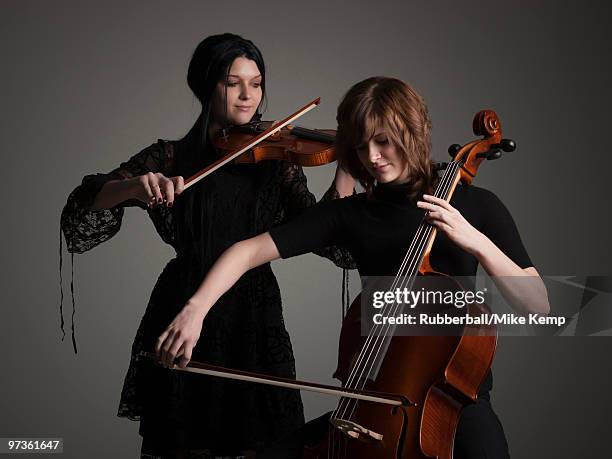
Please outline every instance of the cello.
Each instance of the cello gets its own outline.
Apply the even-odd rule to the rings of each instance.
[[[457,336],[394,336],[392,325],[374,325],[367,336],[361,335],[361,295],[357,295],[343,321],[339,344],[338,366],[334,375],[346,390],[396,394],[404,403],[394,406],[342,397],[329,419],[323,439],[316,445],[305,448],[304,459],[340,458],[387,458],[406,459],[429,458],[452,459],[454,438],[462,407],[476,401],[479,388],[491,366],[496,348],[497,334],[494,326],[468,325]],[[499,118],[491,109],[477,112],[473,122],[473,134],[484,136],[463,146],[453,145],[448,149],[453,159],[447,166],[436,188],[435,196],[449,202],[459,181],[470,185],[482,161],[500,158],[502,151],[514,151],[514,141],[503,139]],[[389,290],[413,286],[419,276],[436,276],[457,289],[462,288],[454,280],[434,270],[430,262],[429,255],[436,236],[436,229],[423,218],[400,268]],[[393,302],[382,309],[383,316],[396,315],[401,306]],[[467,314],[476,315],[486,311],[482,305],[470,304]]]

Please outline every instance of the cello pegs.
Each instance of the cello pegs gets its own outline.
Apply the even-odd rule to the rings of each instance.
[[[447,168],[449,164],[448,162],[435,162],[434,165],[434,169],[436,172]]]
[[[502,154],[499,148],[495,148],[486,153],[486,159],[488,160],[495,160],[501,158]]]
[[[510,152],[515,151],[516,147],[516,143],[511,139],[502,139],[499,145],[500,148],[505,152]]]
[[[484,158],[488,160],[493,160],[501,158],[502,154],[500,148],[495,148],[495,147],[490,150],[486,152],[480,153],[475,156],[478,158]]]
[[[457,144],[453,144],[449,146],[448,151],[449,155],[453,158],[454,158],[461,148],[461,145]]]

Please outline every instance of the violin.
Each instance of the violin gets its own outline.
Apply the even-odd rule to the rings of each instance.
[[[213,143],[226,154],[211,164],[185,180],[184,185],[185,190],[226,164],[237,159],[242,162],[255,162],[267,159],[278,159],[294,161],[301,165],[312,166],[325,164],[335,160],[335,152],[333,146],[336,131],[330,130],[309,130],[303,128],[291,127],[292,122],[320,104],[320,97],[312,101],[281,121],[277,122],[259,122],[251,123],[243,128],[237,127],[230,132],[222,132]]]
[[[352,459],[379,458],[423,459],[427,458],[452,459],[454,438],[462,408],[476,401],[479,388],[491,366],[496,349],[497,335],[495,326],[470,325],[460,329],[456,336],[438,336],[434,333],[425,333],[418,336],[394,336],[394,326],[374,325],[367,337],[361,334],[361,295],[357,296],[343,320],[339,344],[338,367],[333,376],[341,381],[344,390],[394,394],[405,402],[394,406],[342,397],[327,423],[323,423],[318,442],[305,447],[304,458],[315,459],[348,457]],[[473,134],[485,137],[462,146],[454,145],[449,148],[453,161],[448,164],[435,192],[437,197],[449,202],[459,181],[471,184],[482,161],[499,158],[502,151],[514,151],[514,141],[502,139],[500,121],[494,111],[484,110],[476,115],[473,122]],[[430,251],[436,236],[436,228],[423,219],[389,291],[406,288],[411,289],[422,276],[436,276],[437,285],[442,282],[446,291],[463,289],[451,278],[434,270],[429,260]],[[379,310],[387,317],[395,316],[402,306],[396,303]],[[485,305],[470,304],[466,313],[476,316],[488,310]]]
[[[235,159],[235,163],[255,163],[266,160],[280,160],[292,162],[298,165],[310,167],[324,165],[335,161],[336,157],[334,146],[336,131],[331,129],[309,129],[302,127],[288,125],[286,126]],[[235,126],[227,130],[222,130],[213,142],[214,146],[225,155],[238,149],[256,135],[260,134],[274,125],[274,121],[262,121],[258,120],[244,125]]]

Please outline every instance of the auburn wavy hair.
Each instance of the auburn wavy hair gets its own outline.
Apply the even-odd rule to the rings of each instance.
[[[423,99],[410,85],[396,78],[384,77],[371,77],[356,84],[348,90],[338,107],[336,145],[337,154],[343,168],[359,181],[369,195],[375,186],[375,180],[363,166],[357,154],[357,146],[369,143],[378,128],[384,128],[389,139],[401,155],[408,170],[409,183],[408,198],[414,199],[424,193],[432,191],[436,177],[430,157],[431,144],[430,139],[431,124],[427,107]]]

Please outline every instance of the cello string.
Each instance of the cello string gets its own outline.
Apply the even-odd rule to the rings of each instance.
[[[434,228],[431,224],[425,223],[426,227],[425,233],[419,244],[419,248],[412,262],[410,267],[407,271],[407,275],[399,277],[400,289],[404,288],[408,285],[412,286],[415,280],[426,249],[428,240]],[[444,177],[448,177],[448,180],[442,180],[443,184],[440,184],[435,194],[438,198],[447,199],[456,175],[457,167],[456,165],[450,173]],[[394,331],[397,326],[388,324],[382,339],[391,339]],[[394,302],[392,306],[393,312],[392,314],[396,314],[402,306],[398,303]],[[374,360],[375,362],[383,347],[381,343],[378,347]],[[372,366],[368,374],[367,378],[361,378],[362,384],[369,378],[374,367]],[[387,333],[391,330],[391,334]],[[359,388],[364,389],[363,386]]]
[[[421,262],[430,236],[433,230],[432,226],[425,222],[421,224],[426,228],[419,236],[418,250],[413,254],[411,263],[409,268],[397,278],[400,285],[400,289],[405,287],[410,284],[411,288],[416,278],[416,276]],[[435,196],[444,198],[447,195],[455,177],[456,166],[443,178],[436,191]],[[386,341],[390,340],[396,327],[395,325],[387,324],[384,332],[381,338],[375,342],[377,349],[372,362],[376,362]],[[402,305],[394,302],[389,309],[393,310],[392,314],[396,314]],[[362,389],[371,374],[374,367],[371,365],[367,378],[361,378]],[[353,408],[351,412],[351,417],[357,405],[353,403]]]
[[[363,359],[371,346],[372,341],[379,336],[375,329],[379,328],[376,324],[369,333],[367,338],[355,363],[352,369],[346,385],[348,387],[352,387],[358,373],[363,373],[363,370],[359,370],[361,366],[368,363]],[[343,404],[347,404],[351,401],[343,398],[342,398],[332,416],[336,417]],[[405,266],[408,257],[405,257],[401,267]],[[413,240],[411,247],[414,245],[416,240]],[[346,409],[342,412],[345,413]],[[387,306],[382,309],[384,310]],[[408,253],[410,253],[409,249]]]
[[[398,282],[401,278],[403,272],[405,272],[405,266],[409,259],[414,258],[413,246],[423,244],[423,241],[427,239],[428,235],[427,228],[422,225],[418,228],[416,236],[413,239],[410,249],[408,250],[397,275],[391,287],[392,289],[396,287]],[[368,336],[368,339],[362,349],[358,362],[354,365],[349,384],[352,384],[352,379],[354,379],[356,372],[362,365],[365,353],[371,345],[373,337],[375,336],[375,342],[385,338],[377,330],[379,326],[375,325]],[[440,188],[447,188],[445,184],[448,183],[448,178],[453,174],[449,174],[447,169],[436,190],[436,195],[440,195]],[[392,308],[392,305],[383,307],[382,315],[388,314],[388,310]],[[366,364],[370,361],[371,349]],[[423,231],[425,231],[425,239],[423,239]],[[414,260],[409,264],[414,265]],[[362,376],[365,369],[361,370]],[[353,401],[349,400],[349,404]],[[345,413],[346,409],[342,411]],[[406,271],[412,271],[410,269]]]
[[[418,268],[420,259],[425,248],[424,244],[428,239],[432,230],[431,224],[427,226],[423,225],[424,219],[420,225],[409,249],[392,284],[391,289],[396,289],[398,282],[404,281],[407,277],[409,283],[414,274],[413,272],[411,276],[407,276],[403,273],[410,273]],[[393,327],[387,323],[385,333],[379,333],[378,329],[386,326],[381,326],[375,325],[370,332],[357,362],[354,366],[349,379],[349,384],[352,384],[358,371],[361,379],[357,383],[361,382],[362,388],[367,380],[363,380],[363,375],[371,359],[372,353],[374,349],[378,348],[372,363],[375,363],[386,341],[389,337],[387,333]],[[454,173],[457,168],[457,162],[452,162],[450,166],[446,171],[435,192],[436,196],[440,197],[447,192],[454,178]],[[396,313],[400,305],[393,303],[383,308],[381,314],[388,317],[391,309]],[[344,400],[345,406],[343,410],[343,415],[345,414],[350,404],[356,405],[353,400],[348,400],[348,403]],[[343,401],[343,399],[334,413],[334,417],[339,411]],[[363,358],[368,349],[369,351],[367,359],[364,362]],[[415,244],[418,247],[423,246],[420,250],[414,251]],[[372,371],[374,366],[370,366],[368,376]],[[406,270],[407,262],[410,268]],[[371,341],[375,335],[374,342]]]
[[[356,377],[360,367],[364,363],[363,359],[369,347],[372,340],[379,336],[375,331],[380,326],[375,325],[369,333],[356,362],[353,366],[349,377],[347,381],[346,387],[352,387],[353,382]],[[406,265],[408,259],[407,257],[415,243],[416,243],[416,239],[413,239],[411,246],[403,260],[400,270]],[[334,412],[334,417],[339,409],[340,409],[340,405],[344,402],[351,402],[341,398],[338,408]]]
[[[349,387],[350,388],[357,373],[358,369],[362,362],[364,356],[364,352],[369,345],[370,341],[374,338],[375,334],[371,331],[370,331],[356,362],[353,366],[345,387]],[[404,267],[407,261],[407,255],[406,255],[401,265],[400,270]],[[408,252],[409,253],[415,243],[414,239]],[[337,410],[335,410],[331,418],[333,418]],[[376,324],[374,328],[378,327]],[[341,398],[340,403],[343,399]]]
[[[399,277],[399,282],[404,285],[400,289],[409,284],[413,285],[421,263],[424,256],[424,252],[427,246],[427,242],[434,228],[431,224],[425,223],[426,227],[425,233],[425,237],[421,239],[417,253],[418,256],[414,257],[410,267],[407,271],[411,275]],[[458,165],[455,165],[451,170],[447,171],[436,190],[435,196],[443,199],[447,199],[458,169]],[[392,338],[396,325],[388,324],[382,339],[387,340]],[[365,386],[365,383],[370,376],[374,366],[372,365],[368,374],[367,378],[362,378],[360,390]],[[375,363],[383,347],[384,340],[378,347],[374,360]],[[397,303],[393,303],[393,314],[397,314],[397,311],[400,309],[401,305]],[[349,419],[353,416],[357,404],[353,402],[353,407]],[[387,333],[391,330],[391,336]]]
[[[400,290],[404,288],[409,284],[413,284],[415,280],[427,246],[427,243],[433,231],[434,227],[425,221],[425,215],[422,224],[424,228],[423,234],[419,237],[419,242],[417,246],[417,251],[412,255],[409,267],[405,272],[398,275],[397,280],[400,286]],[[457,167],[447,174],[448,180],[443,180],[436,191],[435,196],[444,199],[446,198],[454,180]],[[395,302],[388,308],[393,310],[392,314],[396,314],[402,305]],[[397,327],[388,323],[383,337],[389,338],[387,331]],[[378,348],[379,352],[383,348]],[[388,313],[387,317],[391,316]]]

